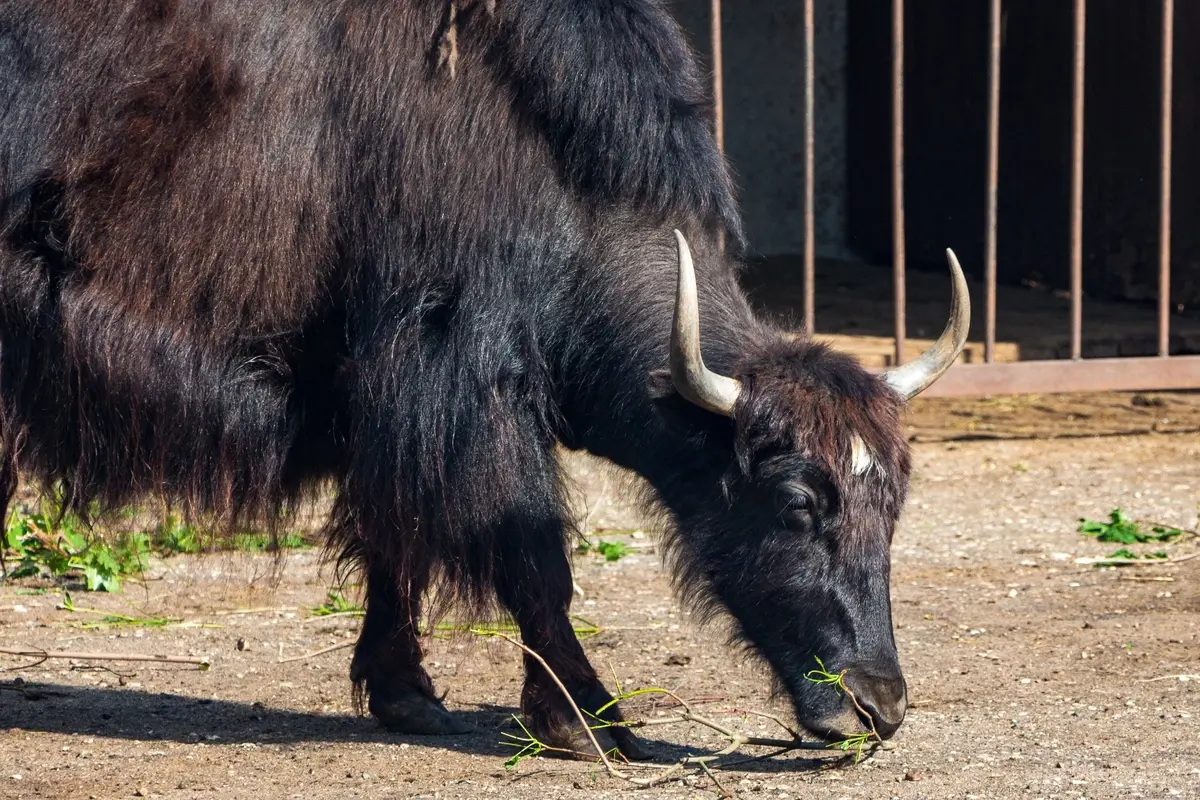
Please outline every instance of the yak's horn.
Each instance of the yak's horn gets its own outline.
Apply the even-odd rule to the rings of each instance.
[[[946,253],[951,273],[953,292],[951,313],[948,323],[938,340],[924,353],[912,362],[885,372],[882,377],[891,387],[906,398],[913,398],[934,383],[957,359],[966,344],[970,322],[970,303],[967,284],[959,263],[953,251],[948,249]]]
[[[709,371],[705,366],[701,355],[698,298],[695,275],[690,251],[684,236],[676,229],[678,245],[678,277],[677,296],[670,345],[670,370],[675,388],[685,399],[709,411],[726,416],[731,416],[742,386],[737,380]]]

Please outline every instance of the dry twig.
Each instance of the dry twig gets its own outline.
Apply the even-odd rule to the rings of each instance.
[[[722,784],[715,774],[710,769],[706,762],[698,762],[701,769],[713,782],[716,786],[722,798],[732,798],[733,796]]]
[[[211,666],[207,658],[145,654],[115,653],[102,653],[78,651],[50,651],[40,648],[0,647],[0,654],[41,659],[43,661],[49,659],[60,659],[106,661],[128,661],[173,664],[185,664],[198,666],[202,670],[206,670]]]
[[[1200,681],[1200,674],[1177,674],[1173,675],[1165,675],[1147,679],[1139,679],[1139,682],[1148,683],[1167,680],[1190,681]]]
[[[351,610],[310,616],[303,620],[301,624],[309,624],[314,622],[349,617],[364,617],[366,612],[363,610]]]
[[[279,607],[260,607],[240,609],[220,610],[213,612],[214,615],[222,616],[233,615],[246,615],[262,613],[279,613],[299,610],[296,607],[292,606],[283,606]]]
[[[328,647],[304,654],[287,658],[281,658],[276,662],[280,664],[295,662],[305,660],[339,650],[348,648],[354,646],[355,642],[351,641],[336,644]]]
[[[1128,565],[1145,566],[1157,566],[1183,563],[1200,557],[1200,552],[1171,558],[1141,559],[1099,557],[1082,557],[1075,560],[1076,564],[1096,566],[1124,566]]]

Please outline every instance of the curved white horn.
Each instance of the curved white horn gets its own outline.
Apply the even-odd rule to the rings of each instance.
[[[741,392],[741,385],[737,380],[709,371],[705,366],[701,355],[698,296],[695,276],[690,250],[682,233],[675,230],[678,246],[678,277],[677,296],[670,345],[670,372],[676,389],[684,398],[706,410],[729,417]]]
[[[950,317],[944,330],[936,342],[925,352],[912,362],[885,372],[882,377],[894,389],[906,398],[913,398],[934,383],[957,359],[966,344],[970,322],[970,301],[966,280],[959,263],[952,250],[947,249],[946,254],[951,273],[953,291]]]

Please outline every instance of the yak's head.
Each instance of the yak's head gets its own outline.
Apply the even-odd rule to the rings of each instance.
[[[953,254],[948,252],[953,281],[953,311],[946,329],[933,347],[915,361],[880,375],[871,374],[848,357],[802,339],[768,334],[742,352],[732,378],[706,369],[700,351],[698,299],[690,252],[679,234],[679,281],[671,346],[670,379],[675,413],[685,415],[697,449],[695,461],[681,471],[670,502],[679,524],[677,546],[686,587],[706,586],[705,598],[723,605],[735,618],[739,636],[761,654],[792,701],[799,722],[812,733],[834,740],[873,730],[881,737],[892,736],[904,719],[907,697],[892,630],[889,584],[891,538],[906,495],[911,460],[899,417],[904,403],[934,382],[958,357],[970,326],[966,282]],[[819,662],[832,675],[843,675],[845,691],[819,680]]]

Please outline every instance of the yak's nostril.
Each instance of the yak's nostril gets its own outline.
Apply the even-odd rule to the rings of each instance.
[[[883,739],[890,739],[899,728],[903,720],[905,709],[901,708],[898,712],[894,709],[885,712],[866,704],[862,704],[869,715],[869,719],[862,720],[865,727],[872,729]],[[858,716],[862,717],[861,711]]]
[[[906,688],[902,678],[880,678],[872,676],[861,676],[850,685],[857,703],[859,717],[865,727],[874,729],[881,738],[887,739],[894,735],[901,725],[907,709]]]

